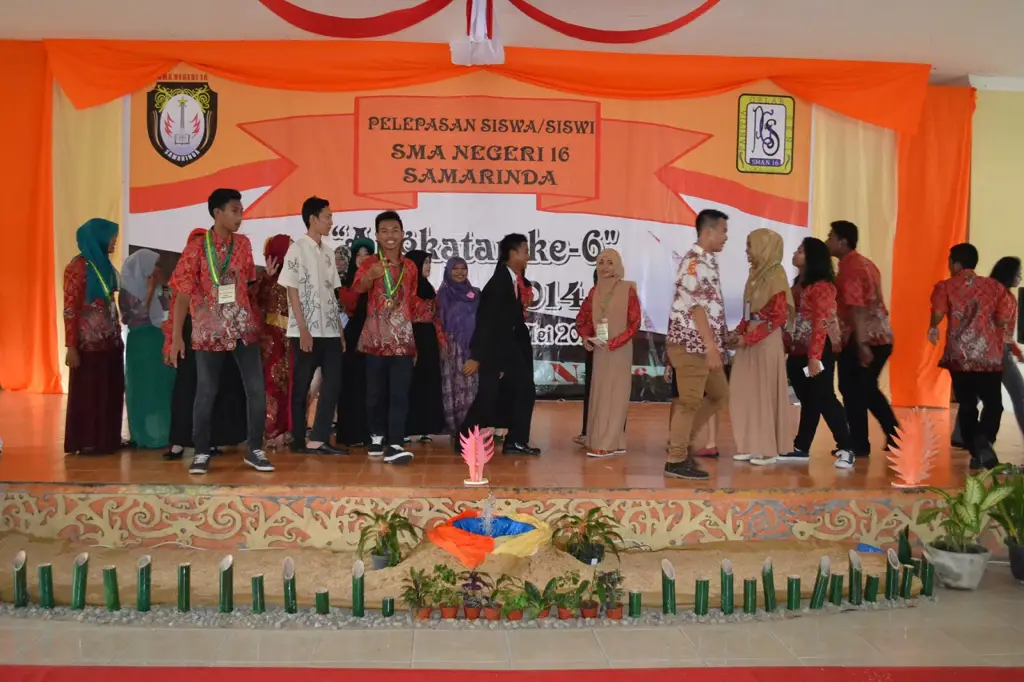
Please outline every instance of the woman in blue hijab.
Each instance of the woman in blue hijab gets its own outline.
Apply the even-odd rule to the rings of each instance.
[[[121,331],[114,298],[119,286],[119,277],[108,255],[115,250],[118,228],[117,223],[94,217],[77,230],[77,241],[80,251],[65,268],[63,313],[65,325],[66,364],[70,368],[65,433],[65,452],[89,454],[113,453],[120,448],[124,389],[124,364]]]

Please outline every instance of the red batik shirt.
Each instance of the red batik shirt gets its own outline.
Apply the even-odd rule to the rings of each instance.
[[[1016,342],[1014,335],[1016,325],[1018,304],[1017,300],[1007,288],[1007,295],[1009,299],[1011,307],[1011,320],[1006,329],[1005,344],[1009,346],[1012,353],[1019,361],[1024,359],[1024,355]]]
[[[418,281],[418,267],[410,259],[403,257],[400,265],[385,263],[389,270],[393,283],[402,280],[393,298],[392,306],[388,307],[385,292],[385,277],[373,281],[368,292],[367,315],[357,349],[363,353],[379,356],[416,356],[416,349],[412,326],[414,320],[423,318],[421,307],[423,303],[416,293]],[[354,289],[366,277],[369,270],[380,259],[375,255],[367,258],[354,277]]]
[[[215,267],[220,267],[233,238],[234,246],[229,263],[220,277],[222,285],[234,285],[235,302],[219,304],[217,288],[212,279],[206,251],[206,238],[190,240],[180,258],[169,284],[179,294],[191,296],[189,305],[192,324],[192,349],[202,351],[232,351],[240,340],[246,345],[259,342],[261,326],[258,313],[249,292],[249,284],[257,281],[249,237],[235,234],[223,239],[212,233]]]
[[[784,329],[788,321],[788,311],[787,300],[784,292],[778,292],[770,298],[763,308],[758,311],[751,311],[751,321],[742,320],[735,330],[737,334],[743,337],[747,346],[753,346],[766,338],[777,329]]]
[[[448,342],[447,337],[441,326],[438,303],[436,298],[431,299],[419,299],[420,303],[414,311],[412,323],[432,324],[434,327],[440,349],[447,349]]]
[[[874,263],[856,251],[851,251],[839,260],[839,270],[836,279],[838,314],[843,343],[847,342],[855,331],[854,320],[854,308],[861,308],[864,312],[865,337],[859,341],[871,346],[893,344],[893,335],[888,311],[883,300],[880,272]]]
[[[85,258],[80,255],[74,258],[65,269],[64,278],[64,296],[63,313],[65,328],[65,346],[83,351],[96,351],[119,350],[123,348],[120,325],[117,316],[117,310],[113,301],[104,296],[91,301],[86,301],[86,274],[88,266]]]
[[[787,351],[792,356],[803,356],[820,360],[823,356],[826,340],[830,340],[833,352],[838,352],[841,348],[841,334],[837,317],[836,288],[831,282],[818,281],[805,288],[801,287],[797,301],[797,313],[793,330],[789,336]]]
[[[931,307],[933,312],[943,315],[947,320],[945,348],[939,366],[956,372],[993,372],[1002,370],[1006,329],[1013,319],[1013,306],[1006,288],[996,280],[976,275],[973,270],[963,270],[952,277],[936,284],[931,295]]]
[[[641,325],[642,317],[640,302],[632,285],[628,292],[626,319],[626,328],[620,334],[608,340],[607,347],[609,351],[617,350],[631,341],[639,330]],[[577,313],[576,324],[580,337],[586,339],[596,337],[596,330],[593,315],[593,298],[597,289],[593,287]]]

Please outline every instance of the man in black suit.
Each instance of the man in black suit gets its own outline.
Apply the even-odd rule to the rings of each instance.
[[[523,299],[527,285],[523,274],[529,261],[529,246],[527,238],[520,234],[508,234],[499,242],[499,258],[494,273],[482,291],[476,315],[476,326],[470,345],[470,357],[462,372],[468,376],[479,372],[479,385],[476,397],[459,430],[462,435],[477,425],[494,426],[500,391],[508,392],[499,399],[503,405],[508,404],[508,414],[501,415],[501,420],[509,429],[503,445],[503,454],[539,455],[541,450],[529,446],[529,440],[535,396],[533,376],[533,355],[530,332],[526,324]]]

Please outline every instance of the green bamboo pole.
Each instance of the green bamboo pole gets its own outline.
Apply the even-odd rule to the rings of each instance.
[[[297,601],[295,569],[293,558],[287,557],[284,562],[283,576],[284,588],[284,605],[286,613],[292,614],[297,613]]]
[[[800,576],[788,576],[787,581],[787,611],[795,611],[801,609],[801,580]]]
[[[39,593],[40,606],[45,609],[53,609],[55,606],[55,601],[53,587],[52,566],[50,563],[40,564],[38,569]]]
[[[178,577],[177,604],[179,612],[189,612],[191,608],[191,592],[190,569],[190,563],[180,563],[178,569]]]
[[[362,618],[365,614],[365,568],[362,560],[356,560],[353,566],[352,573],[352,616]]]
[[[139,559],[137,571],[137,611],[142,612],[146,612],[150,611],[151,605],[151,567],[152,561],[151,556],[145,555]]]
[[[878,575],[869,574],[866,579],[864,594],[864,601],[868,603],[876,603],[878,598],[880,583],[880,579]]]
[[[662,597],[663,613],[675,615],[676,611],[675,573],[673,565],[667,559],[663,559],[661,563],[662,573]]]
[[[934,566],[931,562],[926,560],[922,566],[922,588],[921,595],[923,596],[930,597],[934,595],[934,583],[935,571]]]
[[[81,610],[85,608],[86,598],[89,553],[81,553],[74,559],[71,599],[71,610]]]
[[[858,553],[854,550],[850,550],[849,555],[849,591],[848,595],[849,601],[852,605],[861,605],[863,600],[862,593],[863,589],[862,562]]]
[[[734,611],[734,578],[732,565],[730,560],[726,559],[722,561],[720,571],[721,595],[721,610],[724,615],[731,615]]]
[[[776,594],[772,559],[770,557],[765,560],[762,570],[762,586],[764,593],[765,611],[772,614],[777,608]]]
[[[389,618],[394,616],[394,597],[386,597],[382,599],[382,616]]]
[[[746,578],[744,581],[743,604],[743,609],[745,614],[755,614],[757,609],[757,582],[756,578]]]
[[[233,598],[234,594],[233,577],[233,555],[228,555],[220,562],[219,569],[219,612],[224,613],[229,613],[233,612],[234,605]]]
[[[255,614],[263,614],[265,610],[264,576],[260,574],[252,577],[251,581],[252,597],[252,612]]]
[[[707,616],[709,612],[710,579],[705,577],[700,577],[696,579],[695,588],[695,602],[694,611],[696,616]]]
[[[914,576],[920,577],[923,563],[922,559],[918,557],[913,557],[910,563],[912,564],[914,571]]]
[[[830,559],[826,556],[821,558],[810,602],[810,609],[817,610],[822,608],[825,600],[828,583],[830,575]]]
[[[831,574],[829,585],[829,601],[836,606],[841,606],[843,594],[843,575],[839,573],[835,574]]]
[[[104,584],[105,604],[108,611],[119,611],[121,607],[120,602],[117,575],[115,566],[105,566],[102,571],[103,580]]]
[[[27,607],[29,601],[27,581],[27,555],[25,551],[19,551],[16,555],[13,563],[14,593],[14,604],[16,608],[23,608]]]
[[[913,579],[915,575],[915,567],[911,564],[903,565],[903,569],[901,578],[899,596],[903,599],[910,599],[912,596]]]
[[[324,589],[315,591],[315,610],[317,614],[326,615],[330,612],[330,599],[328,590]]]
[[[642,596],[641,592],[632,589],[629,593],[629,618],[640,618],[642,615]]]
[[[886,577],[885,590],[885,598],[888,600],[893,600],[897,598],[898,592],[899,563],[897,554],[894,549],[889,549],[887,553]]]

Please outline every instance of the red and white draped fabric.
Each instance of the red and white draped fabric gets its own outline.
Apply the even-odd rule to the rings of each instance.
[[[466,5],[467,26],[465,36],[450,43],[452,60],[454,64],[466,66],[504,64],[504,48],[494,35],[494,15],[493,0],[467,0]]]

